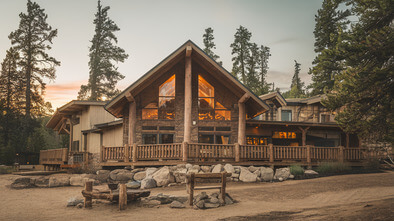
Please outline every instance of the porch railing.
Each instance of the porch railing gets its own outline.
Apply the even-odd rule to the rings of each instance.
[[[62,148],[58,149],[54,149],[44,150],[40,150],[40,164],[57,164],[61,165],[67,162],[68,154],[68,148]]]
[[[296,146],[275,146],[271,144],[267,145],[251,145],[225,144],[177,143],[171,144],[130,145],[114,147],[102,147],[101,158],[102,162],[115,161],[119,162],[159,160],[197,161],[224,160],[239,162],[252,160],[253,161],[265,161],[272,163],[279,161],[292,161],[305,163],[308,165],[319,162],[326,161],[337,161],[341,162],[348,161],[360,161],[367,158],[366,149],[356,148],[332,147]]]

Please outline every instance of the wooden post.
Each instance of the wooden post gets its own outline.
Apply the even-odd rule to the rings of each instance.
[[[119,210],[125,210],[127,206],[127,192],[126,185],[123,183],[122,182],[119,186]]]
[[[193,193],[194,189],[195,175],[194,173],[191,173],[190,179],[189,190],[189,205],[192,206],[193,206],[193,197],[194,199]]]
[[[90,196],[85,196],[84,201],[84,207],[87,208],[91,208],[92,206],[92,197]],[[91,193],[93,189],[93,182],[91,181],[87,181],[85,184],[85,190],[86,192],[90,192]]]
[[[104,162],[104,146],[101,146],[100,155],[100,162]]]
[[[182,160],[183,162],[187,162],[188,158],[188,144],[187,142],[183,142],[182,145]]]
[[[302,128],[303,127],[298,127],[299,129],[302,133],[302,146],[306,146],[306,134],[310,127]]]
[[[129,132],[128,143],[131,145],[135,143],[135,127],[137,119],[136,118],[136,102],[134,101],[129,104],[129,123],[128,128],[129,126]]]
[[[71,116],[69,119],[70,125],[70,134],[69,139],[70,137],[69,144],[69,152],[70,154],[72,150],[73,138],[73,125],[71,120]]]
[[[221,188],[221,196],[223,200],[224,205],[225,204],[226,190],[225,191],[226,187],[226,172],[222,172],[221,175],[221,183],[222,181]]]
[[[191,46],[187,46],[186,50],[185,69],[185,87],[184,108],[184,142],[190,143],[191,141],[192,111],[192,71],[191,50],[192,50]]]
[[[235,145],[234,147],[235,149],[234,153],[235,151],[235,162],[240,162],[240,144],[238,143],[233,144]]]
[[[246,143],[246,133],[245,135],[246,129],[246,112],[245,103],[250,97],[251,96],[246,93],[239,99],[238,104],[239,117],[238,128],[238,143],[241,145],[245,145]]]
[[[132,155],[132,162],[137,162],[138,153],[137,150],[137,144],[135,143],[133,144]]]
[[[339,162],[343,163],[344,161],[344,147],[343,146],[339,146]]]
[[[310,169],[311,169],[311,147],[310,145],[306,145],[307,151],[306,155],[307,153],[307,168]]]
[[[269,150],[269,162],[273,164],[274,162],[274,157],[273,144],[268,144]]]
[[[346,133],[346,148],[349,148],[349,133]]]
[[[128,144],[125,144],[124,149],[125,147],[124,152],[124,162],[129,162],[129,151]]]

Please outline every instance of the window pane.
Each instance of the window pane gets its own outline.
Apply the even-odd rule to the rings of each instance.
[[[221,103],[217,102],[216,101],[215,109],[226,109]]]
[[[199,143],[203,143],[214,144],[214,135],[211,135],[199,134]]]
[[[158,110],[156,109],[142,109],[142,118],[143,120],[150,119],[158,119]]]
[[[230,139],[229,135],[216,135],[216,144],[229,144],[230,140]]]
[[[214,90],[213,86],[209,84],[206,80],[199,75],[198,77],[199,85],[199,89],[198,96],[201,97],[214,97]]]
[[[199,108],[204,109],[214,109],[214,99],[212,98],[199,98]]]
[[[159,97],[159,108],[173,108],[171,109],[175,108],[175,97],[171,98],[172,97]]]
[[[231,120],[231,112],[226,110],[216,110],[215,113],[215,119],[218,120]]]
[[[175,96],[175,75],[172,75],[168,80],[161,85],[160,84],[159,91],[159,96]]]
[[[214,112],[213,110],[199,110],[199,120],[213,120]]]
[[[284,121],[292,121],[292,111],[290,110],[282,110],[281,113],[281,120]]]
[[[159,134],[160,138],[159,142],[161,143],[159,144],[164,144],[173,143],[173,141],[174,135],[172,134]]]
[[[175,110],[173,109],[159,109],[159,119],[164,119],[171,120],[175,119]]]
[[[157,135],[155,134],[142,134],[143,142],[143,144],[157,144]]]

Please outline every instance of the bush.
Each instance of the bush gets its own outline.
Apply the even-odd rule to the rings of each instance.
[[[344,163],[338,162],[323,162],[317,167],[316,171],[321,174],[328,174],[347,173],[351,171],[351,167]]]
[[[304,174],[304,169],[299,165],[291,165],[290,168],[290,173],[295,176],[300,176]]]
[[[380,165],[380,163],[378,159],[376,158],[370,158],[366,160],[363,164],[363,169],[366,171],[379,171]]]

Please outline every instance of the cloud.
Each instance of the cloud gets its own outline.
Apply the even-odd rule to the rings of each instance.
[[[72,82],[61,84],[50,84],[46,86],[45,100],[51,102],[54,109],[61,106],[74,99],[77,99],[78,92],[80,89],[80,85],[88,83],[85,81],[74,81],[76,82]]]

